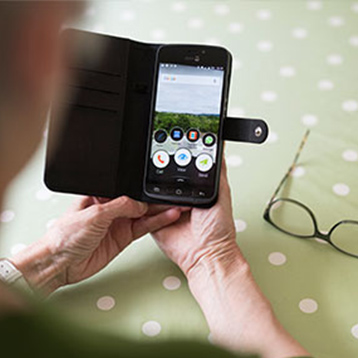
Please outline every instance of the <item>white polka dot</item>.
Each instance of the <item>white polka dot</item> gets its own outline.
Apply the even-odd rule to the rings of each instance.
[[[291,173],[291,176],[294,177],[298,178],[304,176],[306,172],[305,168],[301,167],[302,166],[298,166],[296,167],[295,167]]]
[[[36,199],[40,201],[46,201],[50,199],[51,199],[52,195],[53,195],[52,192],[45,188],[41,189],[36,192]]]
[[[237,233],[244,232],[247,228],[247,223],[244,221],[240,219],[236,219],[238,220],[235,220],[235,228]]]
[[[346,196],[350,193],[350,189],[349,186],[343,183],[338,183],[334,185],[333,188],[334,193],[340,196]]]
[[[342,156],[345,161],[352,162],[358,161],[358,152],[354,150],[347,150],[343,152]]]
[[[136,15],[134,11],[130,10],[122,10],[119,14],[119,18],[124,21],[133,21],[135,19]]]
[[[159,335],[161,331],[161,326],[158,322],[154,321],[149,321],[145,323],[144,323],[142,327],[142,331],[146,336],[153,337]]]
[[[268,139],[268,143],[272,144],[277,142],[278,140],[278,134],[276,132],[270,131],[269,134]]]
[[[11,255],[15,255],[22,251],[23,250],[28,246],[22,243],[19,243],[15,245],[11,248],[10,253],[11,251]]]
[[[307,7],[309,10],[313,10],[313,11],[317,10],[321,10],[323,6],[323,5],[322,1],[318,1],[312,0],[313,1],[308,1],[307,3]]]
[[[309,314],[316,312],[318,308],[318,305],[316,301],[310,298],[308,298],[301,300],[299,303],[299,307],[302,312]]]
[[[108,311],[114,308],[115,304],[116,304],[115,299],[111,296],[104,296],[100,298],[99,298],[97,302],[97,308],[103,311]]]
[[[272,18],[272,15],[271,11],[266,9],[262,9],[257,12],[257,17],[261,20],[266,21],[264,20],[268,20]]]
[[[156,29],[151,32],[151,37],[156,40],[161,40],[165,38],[165,31],[161,29]]]
[[[321,244],[328,244],[328,242],[322,239],[316,238],[315,237],[315,241]]]
[[[330,24],[333,27],[338,27],[343,26],[345,22],[343,18],[338,16],[335,16],[328,19],[329,26]]]
[[[352,46],[357,47],[358,47],[358,36],[352,36],[351,38],[350,36],[349,42]]]
[[[95,26],[94,24],[92,28],[91,26],[91,30],[94,32],[99,33],[104,33],[105,31],[104,26],[100,24],[95,24]]]
[[[189,19],[188,23],[188,27],[194,29],[198,29],[203,27],[204,23],[202,19],[200,18],[191,18],[193,19]]]
[[[323,91],[328,91],[333,89],[334,87],[334,85],[332,81],[328,80],[320,80],[318,84],[318,88]]]
[[[272,203],[271,210],[276,210],[282,206],[283,202],[282,201],[279,201],[275,202],[273,205]],[[269,205],[269,202],[268,203]]]
[[[295,37],[297,39],[303,39],[307,37],[308,35],[308,33],[306,29],[302,28],[298,28],[294,29],[292,33],[293,37]]]
[[[230,110],[232,111],[230,111],[233,116],[238,116],[236,117],[244,116],[245,114],[245,110],[243,108],[239,107],[235,107]]]
[[[358,102],[354,100],[346,100],[342,105],[342,109],[347,112],[356,112],[358,109]]]
[[[230,9],[228,5],[223,3],[221,4],[217,4],[214,9],[217,14],[222,15],[227,15],[230,11]]]
[[[358,339],[358,324],[354,326],[351,328],[351,334],[352,334],[354,338]]]
[[[55,218],[50,220],[46,223],[46,228],[48,229],[54,225],[54,223],[58,220]]]
[[[209,343],[214,344],[214,341],[212,333],[210,333],[207,338],[209,342]]]
[[[296,71],[294,67],[290,66],[280,67],[280,75],[283,77],[290,78],[295,76],[296,75]]]
[[[185,2],[175,2],[172,7],[173,11],[178,12],[184,12],[187,8],[187,6]]]
[[[12,221],[15,217],[15,213],[13,211],[9,210],[4,210],[0,215],[0,222],[4,223],[8,223]]]
[[[208,45],[220,45],[220,40],[216,38],[209,38],[205,40],[205,43]]]
[[[337,54],[332,54],[327,57],[327,63],[331,65],[341,65],[343,62],[343,57],[341,55]]]
[[[270,253],[268,257],[268,261],[273,265],[278,266],[285,264],[287,260],[286,256],[283,253],[279,252],[272,252],[274,253]]]
[[[166,277],[163,281],[163,284],[164,288],[170,291],[173,291],[179,289],[181,285],[181,281],[178,277],[174,276],[168,276],[170,277]]]
[[[230,167],[238,167],[242,165],[243,161],[241,157],[237,155],[230,155],[226,158],[226,162],[229,168]]]
[[[275,102],[277,99],[277,93],[276,93],[272,91],[266,91],[261,94],[261,99],[265,102]]]
[[[312,114],[307,114],[303,116],[301,120],[303,124],[307,127],[312,127],[316,125],[317,125],[318,121],[318,117]]]
[[[235,59],[233,63],[234,70],[238,70],[242,68],[242,62],[240,60],[236,59]]]
[[[273,46],[273,44],[269,41],[260,41],[257,45],[258,50],[262,52],[270,52],[272,50]]]
[[[353,12],[358,13],[358,2],[356,3],[354,3],[351,8]]]
[[[243,25],[240,23],[236,22],[234,23],[230,23],[229,26],[229,31],[233,33],[241,33],[243,29]]]
[[[85,12],[85,16],[88,17],[92,17],[96,14],[96,10],[94,6],[90,6],[92,7],[88,7]]]

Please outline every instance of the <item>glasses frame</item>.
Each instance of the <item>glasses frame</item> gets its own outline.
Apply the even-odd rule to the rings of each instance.
[[[290,236],[302,239],[311,239],[315,238],[323,240],[328,243],[332,246],[337,250],[344,254],[348,255],[352,257],[358,258],[358,254],[356,255],[344,250],[339,247],[332,241],[331,237],[333,232],[340,226],[346,224],[351,224],[358,225],[358,221],[352,220],[342,220],[333,225],[327,234],[319,230],[318,226],[318,222],[312,210],[307,206],[301,202],[294,199],[281,197],[278,198],[277,196],[281,190],[295,168],[296,168],[298,160],[310,134],[310,130],[307,130],[296,154],[293,162],[279,184],[267,205],[265,209],[263,217],[270,224],[278,230]],[[289,232],[275,224],[271,218],[270,213],[274,205],[280,202],[288,202],[297,205],[306,211],[309,215],[312,220],[314,231],[313,235],[300,235]]]

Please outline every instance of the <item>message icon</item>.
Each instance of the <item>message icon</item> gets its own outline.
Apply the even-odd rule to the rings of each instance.
[[[208,172],[213,166],[213,159],[207,154],[202,154],[197,157],[195,164],[197,168],[200,172]]]

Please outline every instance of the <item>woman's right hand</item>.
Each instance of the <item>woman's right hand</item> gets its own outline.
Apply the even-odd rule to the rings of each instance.
[[[225,161],[223,165],[221,176],[218,202],[211,209],[202,209],[194,208],[183,213],[181,217],[177,222],[154,233],[153,236],[164,253],[174,262],[179,266],[186,276],[192,275],[203,262],[207,262],[215,260],[219,257],[230,257],[234,255],[244,260],[236,243],[236,236],[232,208],[230,190],[227,177]]]
[[[194,209],[182,213],[180,220],[152,234],[159,246],[169,258],[177,264],[187,277],[191,292],[199,304],[207,320],[214,341],[227,348],[232,350],[252,352],[261,354],[263,358],[286,358],[292,356],[309,356],[308,352],[297,343],[284,329],[275,317],[270,304],[263,294],[253,278],[248,264],[237,245],[230,191],[227,176],[225,162],[223,164],[218,202],[210,209]]]

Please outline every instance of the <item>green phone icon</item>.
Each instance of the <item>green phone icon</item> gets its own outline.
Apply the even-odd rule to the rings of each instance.
[[[210,145],[213,143],[213,137],[208,136],[205,140],[205,144]]]

